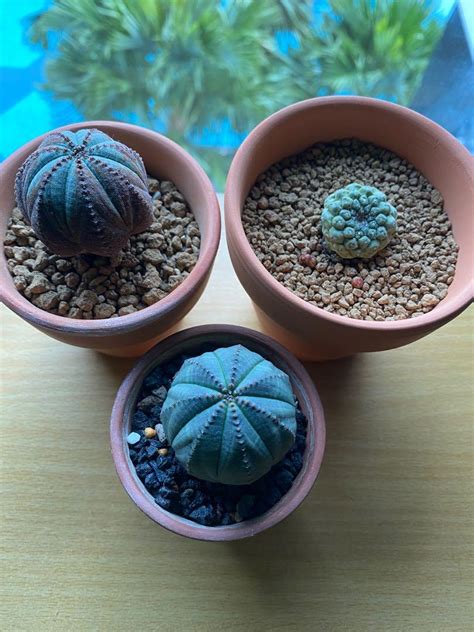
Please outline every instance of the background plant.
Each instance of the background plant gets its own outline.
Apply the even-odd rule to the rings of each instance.
[[[321,24],[312,38],[306,41],[302,52],[311,58],[317,58],[320,64],[320,71],[327,89],[333,93],[346,93],[380,97],[405,105],[409,105],[420,82],[434,47],[441,34],[441,27],[434,17],[435,5],[431,0],[423,2],[416,0],[330,0],[331,11],[325,13]]]
[[[434,8],[431,2],[420,3],[415,0],[332,0],[319,21],[318,2],[314,14],[311,0],[88,0],[55,0],[48,9],[34,18],[30,31],[31,40],[44,48],[47,54],[45,87],[58,99],[72,102],[84,118],[113,118],[135,122],[162,131],[184,146],[200,160],[219,189],[223,186],[226,171],[236,145],[255,124],[272,112],[296,100],[322,94],[340,92],[382,96],[407,104],[418,83],[440,31],[432,16]]]

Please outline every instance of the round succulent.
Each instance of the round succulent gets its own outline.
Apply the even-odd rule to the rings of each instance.
[[[132,149],[96,129],[84,129],[77,132],[63,131],[49,134],[23,164],[16,175],[15,190],[17,205],[38,236],[53,253],[68,256],[84,253],[110,256],[115,254],[126,245],[131,235],[145,230],[153,221],[153,208],[147,185],[147,177],[141,157]]]
[[[240,345],[219,349],[185,361],[173,380],[161,412],[161,420],[168,440],[178,459],[190,474],[202,479],[227,484],[250,484],[268,472],[272,466],[281,460],[294,442],[296,433],[296,410],[295,399],[288,376],[269,361]]]
[[[336,252],[340,257],[348,259],[357,258],[369,259],[386,246],[395,234],[397,229],[397,211],[387,200],[386,195],[375,187],[352,183],[345,187],[337,190],[325,199],[323,211],[321,217],[323,234],[330,250]]]

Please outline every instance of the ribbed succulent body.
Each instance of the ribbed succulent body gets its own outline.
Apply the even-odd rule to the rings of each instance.
[[[326,198],[321,218],[323,235],[330,250],[336,252],[340,257],[348,259],[357,258],[369,259],[386,246],[397,232],[397,211],[387,200],[385,194],[375,187],[353,183],[345,187],[337,190]]]
[[[38,236],[54,254],[66,256],[88,253],[106,256],[114,255],[127,244],[130,235],[143,231],[151,224],[153,217],[152,201],[147,188],[147,177],[142,159],[135,151],[98,130],[86,129],[77,132],[63,131],[49,134],[23,164],[16,176],[15,191],[18,206]]]
[[[161,416],[166,435],[178,458],[190,474],[202,479],[227,484],[250,484],[268,472],[273,465],[281,460],[294,442],[296,433],[295,400],[288,376],[269,361],[240,345],[219,349],[185,361],[175,377],[163,406]]]

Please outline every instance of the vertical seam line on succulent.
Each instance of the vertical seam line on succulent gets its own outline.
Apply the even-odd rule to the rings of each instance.
[[[240,395],[253,396],[251,393],[245,391],[245,389],[249,389],[257,385],[270,381],[277,379],[284,380],[285,382],[286,375],[282,373],[274,375],[264,376],[249,384],[245,386],[239,388],[239,393],[236,394]],[[266,399],[273,399],[290,404],[293,404],[293,402],[288,402],[284,400],[272,396],[272,397]],[[259,397],[258,395],[254,395],[257,397]]]
[[[225,402],[221,402],[224,404],[225,410],[225,414],[224,419],[222,424],[222,428],[220,440],[220,446],[219,448],[216,468],[216,478],[218,481],[220,465],[222,450],[223,441],[224,435],[227,419],[229,412],[229,406]]]
[[[104,160],[109,160],[117,165],[122,169],[126,169],[132,173],[135,177],[139,178],[145,187],[148,185],[144,182],[142,176],[138,174],[132,169],[127,165],[120,162],[111,157],[107,157],[94,154],[96,153],[92,153],[85,158],[92,158],[96,161],[100,162],[107,167],[110,167]],[[95,146],[92,147],[95,149]],[[117,169],[117,167],[114,168]]]
[[[196,366],[200,368],[210,379],[214,383],[218,383],[218,379],[217,378],[210,370],[195,359],[189,359],[185,361],[187,362],[186,363],[192,366]],[[224,388],[226,384],[224,380]]]
[[[244,418],[248,424],[257,435],[261,441],[270,456],[270,457],[273,462],[275,458],[273,454],[262,437],[261,435],[255,428],[240,406],[238,406],[239,410]]]
[[[220,394],[220,390],[211,386],[205,385],[207,384],[202,384],[196,381],[189,382],[180,380],[176,385],[186,385],[199,386],[203,388],[207,388],[216,392]]]
[[[223,378],[224,386],[226,389],[228,385],[227,380],[225,374],[224,368],[221,361],[219,357],[215,351],[212,351],[213,354],[217,360],[221,372]]]
[[[240,426],[238,420],[231,413],[232,425],[234,427],[235,431],[234,431],[237,436],[237,442],[240,447],[240,450],[243,456],[242,461],[245,469],[247,473],[247,477],[250,477],[251,473],[251,469],[247,453],[243,439],[240,441],[242,437],[240,430]]]
[[[198,412],[195,412],[192,417],[186,420],[183,424],[179,430],[172,439],[173,443],[182,431],[192,420],[195,416],[204,412],[216,404],[219,400],[212,395],[205,397],[210,397],[215,398],[211,403],[204,408]],[[175,409],[181,404],[183,403],[183,400],[179,400],[170,406],[167,410],[167,412],[171,412]],[[191,399],[195,400],[199,400],[203,396],[197,396]],[[188,398],[187,402],[191,401]]]
[[[294,407],[294,403],[293,402],[289,402],[272,395],[267,397],[263,395],[255,395],[251,393],[239,393],[238,392],[237,397],[250,397],[260,399],[268,399],[276,401],[287,404]]]
[[[209,419],[205,421],[201,429],[192,446],[188,460],[186,464],[186,468],[188,471],[192,460],[195,454],[197,447],[204,436],[209,429],[211,425],[215,422],[218,416],[218,409],[216,409]],[[216,403],[215,401],[213,405]]]
[[[84,168],[87,168],[96,181],[100,188],[103,192],[105,197],[109,199],[111,203],[111,209],[112,207],[115,214],[118,218],[120,218],[121,223],[126,225],[122,216],[114,204],[113,204],[111,199],[107,192],[98,178],[95,172],[91,169],[90,165],[83,161]],[[91,203],[90,197],[88,193],[83,196]]]
[[[65,132],[58,132],[58,135],[63,139],[70,149],[74,150],[76,146],[71,139],[68,138],[64,133]]]
[[[239,381],[239,387],[243,381],[251,374],[254,369],[262,363],[266,361],[263,357],[262,359],[258,360],[256,364],[251,367],[250,370],[246,371],[248,372],[242,376]]]
[[[249,402],[248,403],[244,401],[243,404],[248,406],[270,419],[279,426],[289,432],[292,436],[296,435],[281,421],[279,417],[267,411],[266,409],[258,407],[258,406]],[[245,396],[241,396],[238,398],[242,398]]]

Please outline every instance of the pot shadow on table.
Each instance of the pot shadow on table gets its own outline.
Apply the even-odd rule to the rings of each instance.
[[[398,530],[397,522],[386,518],[385,498],[390,491],[391,481],[381,480],[376,493],[367,495],[367,487],[358,485],[358,478],[367,479],[365,457],[360,457],[359,444],[368,440],[366,435],[376,434],[376,429],[370,426],[378,421],[364,414],[364,404],[359,395],[362,383],[367,382],[368,373],[372,382],[368,389],[377,388],[373,381],[376,366],[370,357],[360,355],[331,362],[305,365],[317,385],[325,412],[327,432],[326,449],[320,474],[312,491],[299,508],[283,522],[252,539],[224,544],[225,552],[234,566],[233,573],[242,575],[258,594],[262,615],[271,616],[276,607],[281,607],[275,595],[282,599],[289,611],[295,611],[294,595],[305,585],[311,585],[316,600],[320,590],[328,599],[342,584],[345,565],[355,565],[363,577],[369,567],[373,566],[382,558],[390,558],[403,536]]]
[[[138,358],[130,357],[116,357],[92,350],[88,351],[91,354],[93,362],[99,364],[100,367],[108,372],[117,382],[117,388],[133,366],[137,361]]]

